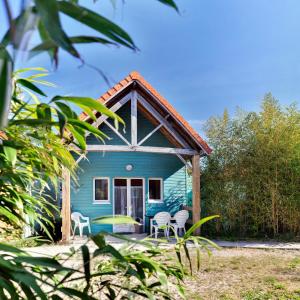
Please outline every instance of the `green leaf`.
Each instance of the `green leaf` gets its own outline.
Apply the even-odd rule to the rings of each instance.
[[[18,125],[35,126],[50,126],[48,125],[55,126],[59,126],[59,124],[60,123],[51,121],[40,119],[21,119],[17,120],[14,120],[9,123],[11,125]]]
[[[68,122],[70,124],[74,126],[74,127],[78,127],[88,131],[88,132],[92,133],[101,139],[103,138],[101,137],[108,138],[108,136],[98,129],[86,122],[75,119],[69,119]]]
[[[16,80],[17,84],[19,84],[43,96],[47,96],[44,92],[31,82],[25,79],[21,78]]]
[[[67,120],[66,116],[62,113],[60,111],[56,110],[58,118],[60,131],[60,137],[63,137],[64,130],[67,122]]]
[[[17,160],[17,150],[14,148],[5,146],[4,145],[3,150],[8,161],[11,162],[12,166],[15,166],[15,164]]]
[[[2,243],[0,243],[0,250],[5,252],[9,252],[13,253],[22,254],[26,253],[26,252],[20,249],[10,245]]]
[[[133,41],[129,35],[120,27],[107,19],[91,10],[73,3],[66,1],[59,1],[58,5],[61,12],[65,14],[79,22],[80,22],[101,33],[109,38],[114,41],[122,45],[135,50],[137,49]]]
[[[179,11],[177,6],[175,2],[172,0],[157,0],[160,2],[175,9],[177,12]]]
[[[21,73],[22,73],[30,71],[30,72],[33,71],[37,71],[46,72],[42,74],[48,73],[48,70],[44,68],[40,67],[28,67],[30,68],[25,68],[16,70],[13,74],[15,76]]]
[[[11,297],[10,299],[17,299],[19,298],[17,294],[15,286],[9,281],[4,278],[1,275],[0,286],[4,289],[9,293]],[[2,299],[6,299],[7,298],[3,297],[5,295],[2,295],[2,298],[0,297]]]
[[[61,112],[69,118],[77,119],[75,118],[77,118],[77,114],[67,105],[64,103],[56,101],[55,104],[61,111]]]
[[[58,1],[54,0],[46,0],[48,1],[40,0],[35,0],[37,10],[42,22],[50,37],[57,45],[65,50],[75,57],[80,58],[79,54],[72,44],[68,37],[62,28],[59,16],[58,5]]]
[[[88,247],[86,245],[82,245],[84,246],[81,246],[82,255],[84,268],[84,272],[87,285],[89,286],[90,282],[91,275],[90,270],[90,255]]]
[[[68,123],[67,128],[71,133],[76,140],[77,140],[78,144],[77,146],[84,151],[86,150],[86,144],[85,135],[84,133],[82,134],[77,130],[70,124],[69,125]]]
[[[202,225],[210,220],[214,219],[219,217],[219,215],[214,215],[212,216],[206,217],[200,220],[196,223],[191,226],[188,230],[183,237],[185,239],[186,239],[191,236],[196,229],[202,226]]]
[[[28,43],[31,40],[28,38],[24,38],[25,36],[29,36],[31,31],[34,30],[38,19],[36,14],[32,6],[28,6],[23,10],[21,11],[20,15],[12,21],[12,24],[5,34],[1,42],[6,48],[9,44],[13,44],[14,49],[19,49],[21,46],[23,51],[27,49]]]
[[[98,224],[115,224],[113,225],[120,224],[138,224],[132,217],[128,216],[119,215],[115,215],[113,216],[106,216],[95,218],[93,219],[93,223]]]
[[[106,246],[106,243],[104,235],[101,233],[98,234],[91,237],[91,238],[98,247],[99,248],[101,249],[102,248]]]
[[[13,64],[11,58],[9,54],[4,47],[0,44],[0,100],[0,129],[2,129],[7,124],[7,120],[9,111],[11,98],[12,94],[11,88],[12,84],[11,78],[12,74]]]
[[[61,287],[57,289],[57,290],[65,294],[65,295],[72,296],[72,299],[74,299],[73,296],[80,298],[78,299],[87,300],[97,300],[97,299],[93,297],[88,295],[85,293],[72,288],[65,287]]]
[[[51,101],[51,102],[55,102],[59,100],[63,100],[74,103],[75,104],[83,108],[83,107],[87,107],[89,109],[93,109],[123,124],[125,124],[123,120],[116,114],[110,110],[103,104],[96,100],[92,98],[86,97],[77,97],[59,96],[55,96]]]
[[[16,257],[15,260],[17,262],[31,264],[29,265],[41,266],[51,268],[58,270],[68,270],[70,269],[66,268],[63,266],[56,260],[52,258],[45,257],[41,257],[35,256],[36,257],[28,256],[18,256],[20,257]]]
[[[98,43],[106,45],[117,45],[117,44],[107,39],[102,38],[93,36],[74,36],[69,38],[73,45],[74,44]],[[30,50],[30,54],[29,57],[31,58],[45,51],[51,51],[51,53],[54,53],[55,49],[57,46],[53,40],[47,39],[49,40],[43,40],[43,42]],[[54,57],[54,54],[52,54],[51,57]]]
[[[42,21],[40,20],[38,24],[38,29],[40,37],[42,41],[43,42],[51,40],[50,36],[45,27]],[[48,49],[47,51],[50,57],[52,64],[53,62],[56,68],[58,64],[58,47],[55,43],[55,45],[52,49]],[[30,59],[33,55],[34,57],[34,52],[29,51],[29,57]],[[35,52],[37,54],[41,52]]]
[[[44,103],[40,103],[42,104],[38,104],[36,108],[36,112],[38,119],[47,120],[47,121],[51,121],[51,109],[49,105]]]

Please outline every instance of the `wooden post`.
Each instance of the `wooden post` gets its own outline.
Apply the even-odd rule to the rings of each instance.
[[[137,94],[136,90],[133,90],[132,92],[131,105],[131,144],[134,146],[138,145],[137,144]]]
[[[64,168],[63,170],[62,177],[63,181],[62,182],[62,209],[61,213],[62,219],[62,242],[67,243],[69,243],[70,239],[71,223],[71,215],[70,194],[70,171]]]
[[[192,156],[192,205],[193,209],[192,213],[193,223],[194,224],[200,220],[201,207],[200,194],[200,156],[201,155],[197,154]],[[200,233],[200,229],[198,228],[194,233],[195,235],[199,235]]]

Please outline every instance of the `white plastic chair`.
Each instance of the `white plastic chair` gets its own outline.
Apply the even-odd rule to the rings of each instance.
[[[168,227],[170,224],[171,215],[167,212],[158,212],[154,217],[151,226],[151,233],[153,228],[154,228],[155,232],[155,238],[157,238],[159,229],[165,230],[164,231],[165,238],[169,236],[169,229]],[[166,228],[161,228],[161,227],[165,227]],[[156,224],[153,223],[155,222]]]
[[[71,215],[71,219],[74,223],[73,234],[73,240],[74,238],[76,229],[78,228],[79,230],[79,234],[81,238],[83,235],[83,229],[84,227],[88,227],[89,232],[91,235],[91,230],[89,217],[84,217],[81,213],[77,212],[73,212]],[[84,222],[80,221],[83,220]]]
[[[171,225],[174,229],[175,235],[177,235],[179,230],[183,230],[185,234],[186,231],[185,226],[187,219],[188,221],[189,215],[189,214],[187,210],[180,210],[175,214],[173,218],[175,221],[175,223],[171,223]]]

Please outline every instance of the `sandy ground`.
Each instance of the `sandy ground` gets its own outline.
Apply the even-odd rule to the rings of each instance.
[[[230,248],[239,248],[262,249],[272,249],[295,250],[300,250],[300,243],[285,242],[259,241],[244,242],[246,241],[233,242],[218,240],[213,241],[221,247]],[[58,254],[67,252],[72,246],[76,249],[80,248],[80,246],[87,242],[91,249],[95,249],[94,242],[88,241],[87,237],[80,238],[75,236],[75,239],[68,245],[57,244],[53,245],[44,245],[36,247],[25,248],[23,249],[33,255],[38,255],[53,256]],[[113,245],[117,248],[121,247],[124,243],[124,241],[113,237],[106,237],[108,242]],[[127,236],[132,239],[140,240],[146,237],[146,234],[132,234]],[[170,244],[174,243],[174,240],[170,240]]]

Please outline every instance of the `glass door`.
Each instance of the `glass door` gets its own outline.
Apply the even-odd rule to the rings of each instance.
[[[144,212],[144,188],[143,179],[137,178],[115,178],[114,181],[114,215],[124,215],[131,216],[135,220],[143,224]],[[135,232],[135,228],[134,225],[122,224],[118,224],[113,226],[114,232]]]

